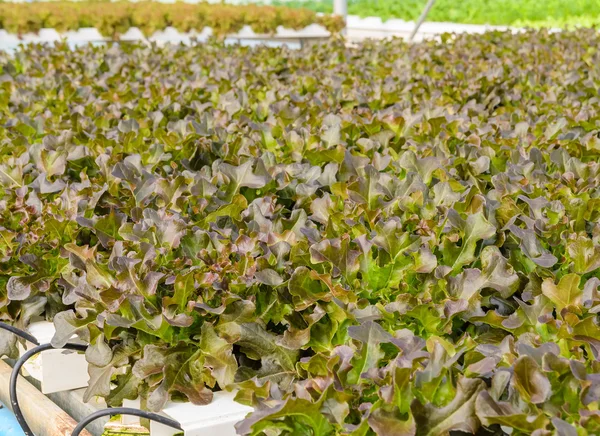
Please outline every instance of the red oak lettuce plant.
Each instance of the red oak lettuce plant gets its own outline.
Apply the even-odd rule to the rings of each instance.
[[[411,435],[480,434],[591,435],[600,433],[600,328],[598,324],[600,271],[600,36],[592,29],[570,33],[493,33],[408,45],[399,41],[369,42],[348,48],[341,40],[297,50],[206,45],[193,47],[128,45],[99,47],[27,46],[13,56],[0,55],[0,318],[23,327],[39,315],[53,320],[58,330],[52,344],[61,346],[74,334],[88,341],[90,384],[85,397],[104,396],[110,406],[140,395],[146,408],[159,411],[169,399],[208,404],[216,390],[238,389],[237,400],[256,408],[237,428],[240,434],[349,435]],[[0,332],[0,352],[14,355],[16,339]]]

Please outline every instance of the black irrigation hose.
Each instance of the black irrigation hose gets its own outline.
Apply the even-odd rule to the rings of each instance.
[[[21,411],[17,396],[17,382],[21,368],[28,359],[37,354],[45,350],[56,349],[49,343],[36,346],[36,347],[29,350],[20,357],[16,362],[11,373],[9,388],[9,394],[13,412],[25,435],[28,436],[35,436],[29,427]],[[88,345],[67,343],[61,348],[78,351],[85,351]]]
[[[9,331],[22,338],[23,338],[36,345],[36,347],[29,350],[20,357],[16,362],[11,373],[9,388],[9,394],[13,412],[23,431],[26,436],[34,436],[23,415],[20,408],[17,396],[17,382],[20,370],[27,360],[38,353],[55,348],[50,343],[40,345],[36,338],[30,334],[18,328],[0,321],[0,328]],[[132,408],[120,407],[101,410],[90,414],[79,423],[72,432],[72,436],[79,436],[88,424],[97,419],[104,416],[123,415],[131,415],[140,417],[155,421],[178,430],[182,430],[181,425],[176,421],[161,415],[154,413]],[[62,348],[77,351],[86,351],[88,345],[68,343]]]
[[[40,345],[37,339],[29,333],[9,324],[0,321],[0,329],[3,329],[9,331],[18,336],[36,345]]]
[[[178,430],[182,430],[181,425],[176,421],[158,414],[137,409],[124,407],[118,407],[114,408],[111,408],[100,410],[89,415],[78,423],[70,436],[79,436],[88,424],[97,419],[104,416],[123,415],[131,415],[140,417],[155,421]]]

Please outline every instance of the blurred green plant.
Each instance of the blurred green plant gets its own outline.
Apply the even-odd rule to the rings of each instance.
[[[542,2],[534,0],[464,0],[459,2],[452,0],[437,0],[427,19],[433,21],[501,25],[514,25],[532,27],[555,27],[592,26],[600,23],[600,0],[546,0]],[[363,16],[378,16],[384,19],[397,18],[405,20],[416,20],[426,4],[426,0],[348,0],[348,14]],[[331,0],[311,0],[307,1],[297,0],[290,1],[276,0],[272,4],[284,4],[290,7],[303,7],[317,12],[331,13],[333,9]]]
[[[276,6],[212,4],[205,3],[195,4],[178,3],[168,4],[148,1],[133,3],[124,1],[111,3],[109,8],[103,1],[76,2],[0,3],[0,29],[19,34],[38,31],[43,28],[54,28],[59,31],[75,30],[86,27],[95,27],[105,36],[116,37],[133,26],[138,27],[144,34],[149,35],[156,31],[171,26],[181,31],[201,30],[206,26],[211,27],[216,35],[224,35],[238,31],[245,25],[250,25],[255,32],[262,33],[274,32],[279,25],[290,28],[299,29],[314,23],[320,23],[333,32],[339,31],[343,25],[341,18],[328,16],[317,16],[315,12],[307,9]]]

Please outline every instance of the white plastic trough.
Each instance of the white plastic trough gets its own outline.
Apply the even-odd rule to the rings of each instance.
[[[143,41],[146,39],[144,35],[140,29],[136,27],[130,27],[125,33],[121,35],[120,39],[123,41]]]
[[[0,41],[1,41],[7,44],[19,44],[20,40],[18,36],[14,34],[9,33],[5,30],[4,29],[0,29]]]
[[[62,34],[51,28],[43,28],[37,33],[29,33],[19,36],[0,29],[0,50],[14,50],[22,43],[52,43],[64,40],[71,45],[75,46],[90,43],[101,43],[113,40],[104,36],[95,28],[82,28],[75,31],[68,31]],[[279,26],[273,34],[258,34],[253,31],[250,26],[244,26],[238,33],[226,35],[225,39],[229,42],[237,42],[245,45],[263,42],[267,44],[297,44],[301,45],[306,41],[320,40],[329,38],[332,34],[319,24],[312,24],[300,30],[290,29]],[[139,28],[131,27],[117,39],[122,42],[149,41],[161,45],[169,43],[190,45],[196,41],[203,42],[213,35],[213,28],[205,27],[199,31],[181,32],[171,26],[164,29],[155,31],[152,35],[145,37]]]
[[[61,40],[61,36],[55,29],[51,28],[44,28],[39,30],[38,34],[32,33],[28,33],[23,35],[23,42],[31,42],[35,43],[42,42],[55,42]]]
[[[257,34],[249,26],[245,26],[238,32],[224,37],[228,44],[280,46],[284,44],[291,48],[301,47],[307,42],[328,39],[332,34],[319,24],[312,24],[300,30],[286,28],[279,26],[273,34]],[[357,42],[367,39],[408,38],[414,29],[415,23],[398,19],[391,19],[384,21],[379,17],[363,17],[348,15],[344,34],[349,42]],[[94,28],[86,28],[61,34],[52,29],[42,29],[36,34],[27,34],[20,37],[0,30],[0,50],[15,50],[20,43],[35,42],[55,42],[64,38],[68,43],[75,46],[87,43],[105,42],[112,39],[103,36]],[[133,27],[119,37],[120,42],[150,41],[160,45],[171,43],[191,45],[194,41],[205,42],[213,33],[212,28],[206,27],[200,31],[181,32],[171,27],[157,31],[146,38],[138,28]],[[424,22],[415,37],[415,41],[439,37],[442,33],[482,33],[495,30],[519,32],[524,29],[498,26],[463,24],[438,22]]]
[[[96,28],[90,27],[92,28],[81,28],[76,31],[68,31],[62,35],[68,43],[80,44],[84,44],[96,42],[105,40],[104,38]]]
[[[89,378],[87,369],[88,367],[84,354],[69,350],[51,349],[40,353],[34,356],[24,364],[24,368],[30,376],[40,381],[42,393],[48,394],[87,387]],[[28,330],[38,341],[41,344],[49,343],[54,335],[55,329],[52,323],[46,321],[34,322],[29,326]],[[34,344],[27,342],[27,349],[35,348]],[[20,347],[21,355],[27,351],[22,347]]]
[[[153,35],[149,37],[149,40],[154,42],[161,43],[173,43],[177,44],[182,43],[188,45],[191,43],[191,38],[188,34],[179,32],[178,30],[173,27],[168,27],[163,30],[156,31]]]
[[[346,35],[349,40],[354,41],[358,41],[366,39],[382,39],[394,37],[407,38],[413,31],[415,23],[411,21],[405,21],[398,19],[391,19],[384,21],[379,17],[366,17],[362,18],[355,15],[348,15],[347,20]],[[417,41],[436,37],[444,33],[461,33],[478,34],[494,30],[514,30],[505,26],[478,25],[440,22],[425,22],[421,26],[415,38]]]
[[[252,408],[238,403],[234,401],[235,392],[215,392],[213,402],[204,406],[197,406],[190,403],[168,403],[166,407],[163,411],[163,414],[179,422],[181,425],[185,436],[236,436],[235,424],[245,418],[245,416],[253,410]],[[172,436],[180,432],[179,431],[156,422],[151,422],[150,432],[151,436]]]
[[[243,419],[253,408],[234,402],[235,392],[215,392],[213,403],[203,406],[196,406],[190,403],[181,403],[169,402],[162,413],[180,423],[185,436],[236,436],[235,424]],[[87,387],[89,378],[87,370],[88,366],[84,354],[66,350],[55,349],[44,351],[31,358],[24,366],[25,371],[32,377],[40,382],[40,389],[44,394],[48,394],[79,389]],[[27,330],[42,344],[50,342],[55,331],[53,323],[45,321],[33,322]],[[151,421],[150,436],[171,436],[180,432],[179,431]],[[120,422],[122,427],[139,428],[140,423],[139,418],[131,416],[122,416]],[[140,408],[140,400],[125,400],[124,407]],[[81,401],[81,394],[70,397],[71,403]],[[34,348],[34,344],[27,342],[27,349]],[[21,346],[21,355],[26,351]]]

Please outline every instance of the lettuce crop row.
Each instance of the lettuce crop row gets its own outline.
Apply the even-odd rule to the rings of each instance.
[[[23,327],[40,315],[55,322],[54,345],[61,346],[74,334],[88,342],[90,384],[85,397],[104,396],[110,406],[140,396],[145,408],[159,411],[168,399],[207,404],[217,389],[238,389],[237,400],[256,408],[237,428],[240,434],[347,435],[444,435],[459,432],[500,435],[592,435],[600,433],[600,327],[598,323],[600,272],[600,38],[595,30],[568,32],[491,33],[409,45],[396,40],[348,47],[340,40],[299,50],[259,47],[254,49],[213,44],[192,47],[125,45],[79,47],[30,45],[10,57],[0,53],[0,319]],[[15,337],[0,331],[0,354],[15,355]]]
[[[463,0],[459,2],[452,0],[437,0],[428,15],[428,20],[433,21],[477,24],[508,25],[518,27],[561,27],[584,26],[588,27],[600,25],[600,0],[546,0],[542,2],[535,0]],[[416,21],[426,5],[427,0],[348,0],[348,13],[364,17],[375,16],[386,20],[392,18]],[[289,7],[301,7],[324,13],[333,13],[333,0],[274,0],[271,4],[285,5]]]
[[[339,17],[328,15],[319,15],[307,9],[276,6],[213,4],[206,3],[188,4],[179,2],[172,4],[148,1],[132,3],[128,1],[111,2],[109,6],[105,2],[71,1],[59,1],[57,2],[13,3],[0,2],[0,29],[19,34],[38,31],[43,28],[54,28],[61,32],[88,27],[96,27],[104,37],[117,38],[131,27],[137,27],[147,36],[171,26],[183,32],[194,31],[200,32],[206,26],[212,28],[215,35],[225,35],[239,31],[245,25],[249,25],[256,33],[274,33],[278,26],[296,29],[300,29],[314,23],[321,24],[333,33],[338,32],[343,26],[343,20]]]

